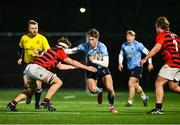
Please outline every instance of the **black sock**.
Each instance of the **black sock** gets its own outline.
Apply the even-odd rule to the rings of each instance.
[[[156,103],[156,108],[158,109],[162,109],[162,103]]]
[[[114,104],[114,96],[110,95],[110,93],[108,93],[108,100],[111,106],[115,105]]]
[[[39,105],[40,100],[41,96],[42,89],[40,90],[35,92],[35,105]]]

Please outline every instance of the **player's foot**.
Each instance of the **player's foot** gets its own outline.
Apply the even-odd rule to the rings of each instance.
[[[153,114],[160,114],[160,115],[164,114],[162,109],[155,108],[153,109],[148,113]]]
[[[41,106],[39,104],[35,104],[35,109],[41,109]]]
[[[148,105],[148,101],[149,97],[147,96],[146,95],[146,99],[143,100],[143,105],[146,107]]]
[[[127,107],[132,107],[134,105],[132,104],[128,103],[124,106]]]
[[[17,111],[16,106],[12,105],[11,101],[10,103],[7,104],[7,109],[11,111]]]
[[[27,97],[26,100],[26,104],[30,104],[32,99],[32,95],[31,97]]]
[[[98,93],[97,100],[98,104],[102,104],[103,98],[103,90],[104,89],[100,88],[101,92]]]
[[[56,109],[51,103],[43,102],[40,104],[40,108],[43,109],[49,109],[47,110],[51,112],[56,111]]]
[[[109,112],[114,113],[118,113],[118,111],[112,106],[111,108],[110,106]]]

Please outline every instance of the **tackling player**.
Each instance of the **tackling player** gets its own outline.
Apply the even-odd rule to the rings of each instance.
[[[131,30],[129,30],[126,32],[126,36],[127,42],[123,43],[119,54],[119,70],[122,71],[123,67],[123,57],[125,56],[127,60],[127,63],[129,75],[129,83],[128,81],[129,90],[128,103],[124,106],[128,107],[133,106],[133,100],[136,92],[140,95],[143,101],[143,105],[146,106],[147,106],[148,97],[145,94],[142,88],[139,84],[139,80],[142,76],[143,68],[140,64],[142,52],[143,53],[147,55],[149,52],[144,46],[143,44],[135,40],[135,32]],[[153,69],[152,60],[150,59],[148,61],[149,63],[148,68],[150,72]]]
[[[58,90],[62,85],[62,83],[61,79],[56,76],[57,75],[48,70],[50,70],[56,67],[60,69],[61,69],[60,62],[62,61],[66,63],[75,67],[87,70],[91,72],[97,72],[97,69],[91,66],[88,66],[84,65],[77,61],[73,60],[66,55],[64,51],[64,49],[66,49],[71,45],[67,38],[64,38],[64,37],[60,39],[56,45],[56,47],[54,48],[49,49],[40,57],[35,58],[34,61],[27,65],[24,71],[24,76],[28,82],[25,83],[27,86],[29,88],[20,93],[17,97],[7,104],[7,108],[12,111],[17,111],[16,107],[17,103],[24,99],[28,97],[31,97],[34,92],[36,88],[36,80],[39,80],[44,83],[50,85],[50,88],[49,88],[45,98],[44,99],[40,106],[42,109],[46,108],[50,111],[55,111],[56,109],[52,105],[50,102],[52,97]]]
[[[31,19],[28,23],[28,34],[23,35],[20,40],[19,45],[19,49],[18,56],[19,54],[18,64],[23,66],[23,71],[27,64],[31,63],[35,58],[39,56],[41,52],[45,51],[50,48],[50,47],[46,38],[42,35],[38,33],[38,23],[36,21],[32,20]],[[42,82],[38,80],[36,82],[37,85],[35,93],[35,109],[39,109],[39,103],[41,95],[42,87]],[[33,97],[30,97],[26,99],[26,103],[29,104],[31,102],[31,98]],[[23,78],[24,81],[26,82],[26,78]]]
[[[113,86],[113,82],[111,74],[108,67],[109,63],[109,59],[108,52],[106,47],[103,43],[99,41],[99,33],[96,29],[92,29],[87,33],[88,39],[88,40],[74,48],[65,50],[66,53],[71,54],[75,53],[79,51],[80,51],[84,52],[86,57],[87,57],[88,65],[93,66],[94,66],[99,70],[96,73],[87,71],[86,73],[87,77],[87,84],[89,91],[93,94],[97,94],[98,96],[97,100],[100,105],[102,102],[103,91],[102,88],[98,88],[97,85],[97,80],[100,79],[103,81],[104,85],[108,91],[108,99],[110,106],[109,111],[113,113],[117,113],[118,112],[114,107],[114,100],[115,94]]]
[[[150,58],[157,54],[161,49],[162,53],[163,57],[164,55],[165,64],[160,70],[158,75],[156,79],[155,85],[156,103],[155,108],[150,111],[151,114],[163,114],[162,104],[164,95],[164,90],[163,86],[167,83],[169,84],[170,89],[172,89],[174,91],[179,93],[180,91],[179,80],[180,82],[180,37],[175,34],[171,32],[170,33],[169,26],[170,24],[166,17],[162,16],[156,20],[156,25],[155,23],[157,35],[155,41],[156,43],[152,49],[146,57],[141,61],[142,65]]]

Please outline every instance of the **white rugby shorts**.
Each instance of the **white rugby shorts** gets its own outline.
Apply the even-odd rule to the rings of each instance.
[[[34,80],[38,80],[42,81],[50,72],[51,74],[51,72],[44,68],[36,64],[28,64],[25,70],[24,69],[24,74],[29,82],[33,81]]]
[[[169,67],[166,63],[160,70],[158,75],[165,78],[169,80],[174,80],[179,82],[180,80],[180,68],[177,68]]]

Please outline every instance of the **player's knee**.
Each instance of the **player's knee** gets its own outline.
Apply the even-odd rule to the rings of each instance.
[[[139,85],[136,89],[137,93],[141,93],[142,91],[142,89]]]
[[[36,91],[42,91],[42,87],[40,86],[36,86]]]
[[[176,92],[179,92],[178,86],[175,84],[169,84],[169,89]]]
[[[42,90],[42,88],[36,88],[36,92],[40,93]]]
[[[63,82],[57,77],[55,77],[52,83],[54,86],[55,84],[57,88],[60,88],[62,86]]]
[[[89,90],[91,93],[96,92],[96,88],[97,90],[96,86],[89,86],[89,88],[88,86]]]

